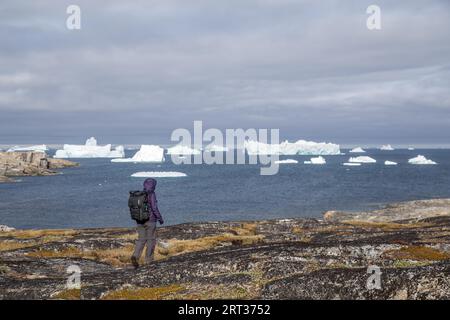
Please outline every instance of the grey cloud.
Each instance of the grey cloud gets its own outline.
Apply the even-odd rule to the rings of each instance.
[[[37,2],[5,0],[0,6],[0,139],[3,143],[50,142],[67,139],[72,141],[93,134],[130,143],[167,139],[172,129],[182,126],[190,128],[192,120],[199,119],[214,127],[278,127],[286,137],[350,141],[356,136],[369,141],[380,139],[444,141],[442,137],[449,134],[450,104],[450,6],[448,1],[429,0],[424,8],[423,1],[376,1],[382,9],[383,30],[371,32],[365,28],[366,7],[374,1],[296,1],[290,0],[216,1],[198,0],[132,1],[76,1],[82,9],[82,31],[70,31],[65,28],[65,8],[74,1],[43,1]]]

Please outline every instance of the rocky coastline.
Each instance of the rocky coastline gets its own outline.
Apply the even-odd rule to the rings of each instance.
[[[136,235],[133,228],[63,230],[13,230],[0,233],[0,299],[260,299],[450,299],[450,198],[392,204],[383,209],[369,212],[326,212],[323,219],[289,219],[254,221],[191,223],[158,228],[158,243],[155,262],[134,271],[129,261]],[[68,287],[67,282],[73,270],[81,270],[80,287]]]
[[[71,161],[60,159],[55,159],[50,157],[44,152],[27,151],[29,152],[0,152],[0,183],[6,183],[15,182],[14,177],[31,176],[45,176],[58,174],[57,169],[79,166],[78,164]]]

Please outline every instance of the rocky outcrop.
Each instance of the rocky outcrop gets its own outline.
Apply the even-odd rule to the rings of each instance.
[[[427,218],[440,217],[450,217],[450,199],[434,199],[432,200],[422,200],[397,203],[389,205],[382,209],[368,212],[349,212],[329,211],[324,214],[324,220],[331,222],[342,222],[354,220],[369,222],[385,222],[400,221],[408,223],[413,223]]]
[[[77,166],[79,164],[66,160],[49,158],[44,152],[0,152],[0,182],[12,182],[11,177],[26,176],[34,176],[53,175],[58,173],[54,169],[58,169]]]
[[[372,213],[380,222],[373,222],[368,211],[362,215],[345,213],[346,220],[290,219],[258,221],[191,223],[158,228],[158,244],[154,263],[134,270],[129,261],[135,239],[135,230],[126,228],[74,230],[17,230],[0,234],[0,298],[5,299],[223,299],[231,298],[298,299],[450,299],[450,217],[440,212],[448,210],[446,199],[397,204]],[[69,289],[66,284],[74,265],[81,270],[81,289]],[[435,214],[422,215],[428,206]],[[380,280],[372,282],[374,275]]]

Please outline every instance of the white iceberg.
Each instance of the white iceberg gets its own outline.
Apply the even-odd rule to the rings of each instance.
[[[284,159],[286,160],[281,160],[275,161],[275,164],[297,164],[298,162],[297,160],[291,159]]]
[[[326,160],[321,156],[317,157],[314,157],[312,158],[308,161],[304,161],[304,164],[315,164],[319,165],[326,164]]]
[[[349,158],[348,162],[351,163],[374,163],[378,162],[374,159],[370,157],[366,156],[361,156],[357,157],[353,157]]]
[[[75,145],[65,144],[62,149],[56,151],[54,158],[121,158],[125,156],[124,146],[118,146],[114,149],[112,149],[111,143],[104,146],[98,146],[95,137],[90,137],[92,138],[87,139],[85,145]]]
[[[195,149],[185,145],[176,145],[176,146],[169,148],[167,153],[171,155],[197,155],[201,153],[200,150]]]
[[[342,164],[345,166],[361,166],[361,163],[351,163],[347,162]]]
[[[360,147],[357,147],[349,151],[351,153],[365,153],[366,151]]]
[[[437,163],[429,159],[428,159],[422,155],[418,155],[417,157],[409,159],[408,162],[408,163],[416,165],[436,165]]]
[[[300,140],[293,143],[286,140],[280,144],[269,144],[256,141],[252,140],[246,140],[244,143],[244,147],[249,155],[340,155],[340,146],[336,144],[320,142],[320,143],[310,141]]]
[[[43,145],[25,146],[15,146],[8,149],[7,152],[22,152],[29,151],[44,152],[48,151],[48,147],[44,144]]]
[[[408,150],[411,151],[416,150],[412,147],[409,147]]]
[[[393,166],[397,165],[397,163],[392,161],[388,161],[388,160],[383,163],[387,166]]]
[[[380,148],[380,150],[387,151],[391,151],[396,150],[389,144],[385,145],[382,145]]]
[[[228,152],[229,150],[228,148],[220,145],[210,145],[205,148],[206,153],[207,152]]]
[[[312,164],[320,164],[318,165],[326,164],[326,159],[321,156],[313,158],[310,159],[310,160]]]
[[[135,154],[132,158],[126,158],[112,159],[111,162],[120,163],[131,162],[135,163],[140,162],[164,162],[164,150],[162,147],[155,145],[142,145],[140,149]]]
[[[155,178],[174,177],[184,177],[188,176],[184,173],[180,172],[169,171],[165,172],[152,171],[150,172],[137,172],[131,175],[131,177],[146,178],[150,177]]]

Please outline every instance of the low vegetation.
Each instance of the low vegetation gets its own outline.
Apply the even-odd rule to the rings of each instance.
[[[179,284],[169,285],[170,286],[147,288],[126,288],[108,292],[101,298],[104,300],[160,300],[167,296],[179,292],[185,288]]]
[[[438,261],[450,259],[450,254],[446,252],[435,249],[430,247],[420,246],[409,246],[394,250],[385,251],[385,255],[395,259],[404,260],[429,261]]]

